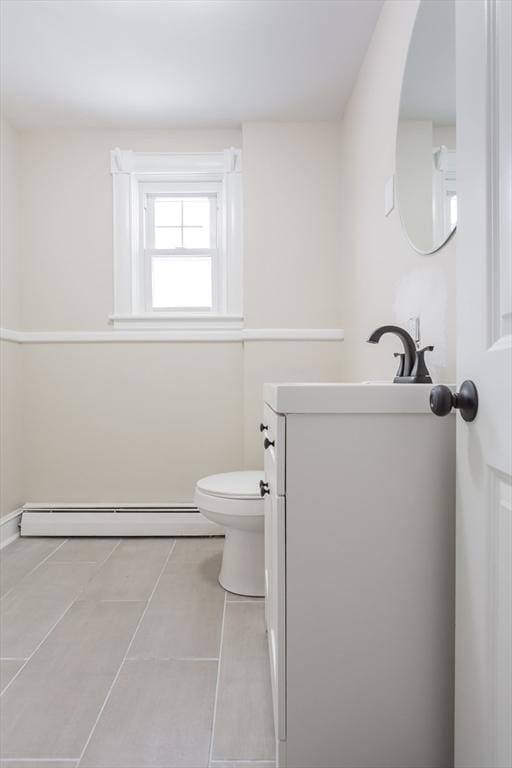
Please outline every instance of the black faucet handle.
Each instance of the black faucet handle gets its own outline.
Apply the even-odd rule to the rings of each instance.
[[[416,356],[416,361],[411,375],[417,383],[431,383],[432,380],[425,361],[425,352],[434,350],[434,346],[429,345],[417,351]]]
[[[396,373],[396,377],[399,378],[398,377],[402,378],[405,374],[404,375],[405,365],[405,353],[401,352],[403,353],[394,353],[394,357],[399,358],[399,366]]]

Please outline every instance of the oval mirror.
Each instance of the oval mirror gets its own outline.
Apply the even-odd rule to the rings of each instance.
[[[396,181],[398,204],[403,228],[413,248],[421,254],[431,254],[440,248],[455,231],[457,220],[456,169],[455,59],[455,0],[421,0],[409,48],[402,87],[397,131],[396,154]]]

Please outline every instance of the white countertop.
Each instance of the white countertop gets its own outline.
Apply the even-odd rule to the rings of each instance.
[[[293,413],[420,413],[430,414],[429,397],[431,389],[436,384],[401,384],[377,382],[371,383],[281,383],[264,385],[264,401],[275,411],[282,414]]]

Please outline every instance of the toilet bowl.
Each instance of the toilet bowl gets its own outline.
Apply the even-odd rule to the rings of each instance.
[[[225,531],[225,540],[219,582],[227,591],[246,596],[264,596],[264,505],[260,493],[259,482],[265,477],[262,471],[241,471],[214,475],[203,478],[197,482],[195,493],[195,504],[206,518],[224,527]]]

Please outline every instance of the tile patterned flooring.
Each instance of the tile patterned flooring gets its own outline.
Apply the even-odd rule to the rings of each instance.
[[[19,539],[0,552],[0,768],[242,768],[274,768],[274,742],[270,682],[262,600],[238,597],[225,592],[217,582],[223,538],[135,539],[52,539]]]

